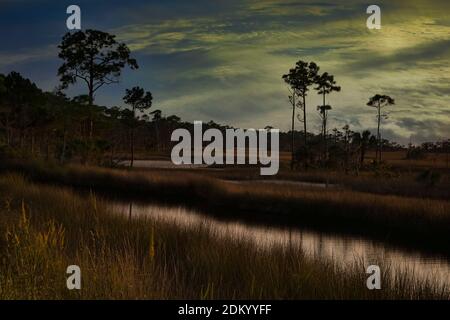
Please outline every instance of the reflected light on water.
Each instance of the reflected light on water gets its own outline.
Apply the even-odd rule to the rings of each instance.
[[[389,265],[392,270],[407,270],[414,273],[415,277],[422,280],[436,281],[450,289],[450,261],[443,258],[426,256],[387,246],[379,242],[358,238],[326,234],[307,230],[260,226],[247,224],[234,221],[229,222],[216,219],[212,217],[179,207],[168,207],[156,205],[146,205],[117,203],[113,205],[114,212],[135,217],[142,216],[149,217],[158,221],[164,221],[176,224],[183,227],[197,226],[201,224],[208,227],[213,232],[219,236],[249,240],[255,243],[258,247],[267,248],[276,245],[299,247],[309,256],[321,259],[327,259],[343,265],[350,265],[362,260],[366,266],[380,262]]]

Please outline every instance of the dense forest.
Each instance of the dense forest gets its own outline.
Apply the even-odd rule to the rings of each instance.
[[[138,69],[137,61],[130,57],[130,52],[125,44],[117,43],[114,36],[100,31],[88,30],[65,34],[61,43],[59,56],[64,62],[58,70],[61,85],[52,92],[45,92],[29,79],[14,71],[6,75],[0,75],[0,157],[39,158],[65,163],[70,161],[108,165],[112,166],[125,159],[134,159],[136,155],[168,155],[173,145],[170,138],[173,130],[183,128],[193,131],[193,124],[184,121],[175,115],[164,115],[161,110],[152,107],[152,94],[139,86],[124,91],[123,106],[102,106],[94,104],[94,93],[103,86],[117,83],[122,70],[127,66],[131,69]],[[407,147],[381,138],[380,131],[374,134],[368,131],[355,132],[348,126],[327,130],[327,114],[333,108],[326,104],[326,95],[340,90],[333,77],[327,73],[319,74],[319,68],[316,64],[299,61],[283,78],[291,90],[290,100],[292,105],[292,130],[280,133],[280,151],[291,151],[293,155],[292,166],[299,163],[307,163],[312,166],[362,167],[368,150],[377,150],[376,161],[381,160],[381,150],[399,150]],[[323,105],[316,107],[322,121],[322,131],[316,135],[306,130],[306,97],[309,87],[315,85],[318,94],[323,95]],[[445,141],[424,143],[420,146],[408,146],[408,157],[419,158],[426,152],[449,152],[450,139]],[[77,82],[86,83],[86,94],[69,98],[63,90]],[[393,104],[391,97],[375,95],[366,105],[377,107],[379,123],[382,118],[380,103]],[[211,121],[204,124],[203,129],[216,128],[223,131],[232,127]],[[295,130],[294,122],[299,120],[305,125],[302,131]],[[296,113],[297,107],[303,111],[303,116]]]

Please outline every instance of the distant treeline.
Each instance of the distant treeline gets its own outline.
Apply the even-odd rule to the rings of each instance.
[[[70,98],[59,92],[44,92],[28,79],[15,72],[5,75],[0,75],[0,153],[12,157],[37,157],[65,162],[72,160],[84,162],[111,163],[129,157],[131,132],[134,132],[134,145],[138,153],[168,154],[174,143],[170,141],[172,131],[178,128],[183,128],[193,131],[193,123],[183,121],[176,115],[164,116],[159,109],[133,116],[128,107],[108,107],[89,104],[87,96],[83,95]],[[367,131],[361,133],[352,131],[346,126],[340,130],[334,128],[328,136],[330,163],[340,164],[358,161],[362,164],[367,151],[376,148],[377,141],[376,136]],[[310,162],[314,163],[320,160],[322,139],[320,134],[308,133],[309,154]],[[448,142],[424,143],[422,149],[427,151],[444,152],[448,149]],[[291,132],[280,132],[280,151],[290,151]],[[223,131],[232,127],[211,121],[203,124],[204,129],[215,128]],[[405,148],[384,138],[383,143],[383,150],[398,150]],[[301,159],[303,132],[295,131],[298,152],[297,157]]]
[[[112,165],[123,159],[131,159],[131,167],[135,156],[168,155],[172,147],[171,134],[176,128],[184,128],[193,131],[193,124],[182,120],[176,115],[164,116],[160,110],[152,108],[153,98],[151,92],[137,86],[126,90],[123,97],[125,107],[97,105],[94,100],[96,92],[103,87],[120,82],[121,71],[127,67],[132,70],[140,68],[126,44],[117,42],[114,35],[96,30],[68,32],[61,40],[58,57],[63,61],[57,72],[60,85],[52,92],[44,92],[33,82],[14,71],[6,75],[0,75],[0,157],[41,158],[62,162],[75,161]],[[368,131],[354,132],[348,125],[328,131],[328,114],[333,108],[326,103],[326,97],[333,92],[338,92],[342,89],[337,85],[333,75],[326,72],[319,74],[319,66],[313,62],[308,63],[300,60],[282,79],[289,85],[290,94],[289,99],[292,105],[291,132],[280,132],[280,151],[291,151],[291,168],[302,162],[306,168],[310,166],[356,168],[362,167],[368,150],[376,150],[376,163],[381,162],[381,150],[400,150],[402,146],[382,138],[380,131],[381,120],[384,116],[380,109],[396,104],[390,96],[377,94],[370,99],[367,105],[376,109],[378,122],[377,132],[373,134]],[[306,124],[306,95],[312,86],[323,98],[323,104],[317,107],[322,123],[321,133],[315,134],[308,132]],[[443,151],[448,152],[449,144],[449,140],[441,143],[429,143],[418,149],[410,147],[412,157],[419,157],[423,150]],[[84,86],[86,94],[68,98],[63,90],[78,83]],[[203,129],[216,128],[223,131],[231,127],[211,121],[203,125]],[[295,118],[303,122],[303,131],[296,131]],[[297,113],[297,109],[302,111],[303,115]]]

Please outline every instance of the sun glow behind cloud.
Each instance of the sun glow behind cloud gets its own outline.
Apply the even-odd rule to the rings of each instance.
[[[350,124],[353,130],[374,129],[375,121],[374,111],[364,105],[372,94],[381,93],[392,95],[397,102],[384,126],[386,135],[401,142],[408,142],[411,135],[417,142],[450,135],[450,117],[448,104],[450,76],[450,4],[446,1],[381,1],[382,13],[382,29],[371,31],[365,27],[367,3],[358,0],[348,1],[344,4],[320,1],[267,0],[263,1],[219,1],[215,2],[195,1],[189,6],[185,4],[132,1],[134,5],[113,7],[110,14],[119,22],[105,28],[128,44],[140,62],[141,68],[137,73],[125,73],[123,85],[103,91],[97,98],[101,103],[116,104],[120,102],[120,93],[126,86],[138,84],[150,89],[155,95],[155,107],[162,109],[165,114],[174,113],[187,120],[213,120],[241,127],[263,127],[270,125],[288,130],[290,113],[286,88],[280,77],[298,60],[313,60],[321,66],[321,70],[334,74],[343,91],[329,96],[333,109],[330,115],[330,128]],[[312,91],[308,98],[309,131],[318,131],[319,123],[315,109],[321,98]],[[20,59],[28,56],[17,54],[14,61],[6,58],[15,54],[13,49],[0,54],[12,63],[0,64],[1,72],[20,64]],[[100,18],[89,22],[91,28],[104,29]]]

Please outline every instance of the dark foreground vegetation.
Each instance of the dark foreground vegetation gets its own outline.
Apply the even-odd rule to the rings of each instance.
[[[383,290],[370,291],[366,288],[363,261],[347,266],[338,266],[332,261],[320,261],[305,256],[299,249],[272,247],[257,249],[253,243],[235,238],[220,238],[205,225],[195,225],[182,227],[165,222],[141,218],[132,219],[112,213],[110,208],[101,200],[91,195],[88,201],[70,192],[47,186],[35,185],[16,175],[2,175],[0,179],[0,232],[1,236],[0,257],[0,299],[97,299],[101,298],[114,299],[133,298],[192,299],[311,299],[449,299],[448,294],[438,284],[415,281],[407,272],[394,273],[394,278],[388,277],[389,266],[383,266]],[[69,291],[66,287],[66,267],[74,263],[82,268],[82,290]]]
[[[72,187],[105,195],[144,201],[150,201],[188,206],[228,219],[241,219],[263,223],[306,226],[324,231],[340,232],[372,238],[407,247],[450,255],[448,244],[450,240],[450,204],[445,200],[437,200],[425,198],[414,198],[391,195],[375,194],[336,187],[325,188],[303,187],[287,184],[270,185],[254,181],[250,184],[230,182],[196,174],[165,171],[159,172],[130,172],[119,170],[71,166],[44,166],[16,163],[7,169],[3,168],[3,172],[19,172],[34,181]]]

